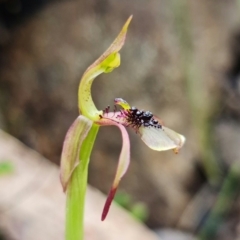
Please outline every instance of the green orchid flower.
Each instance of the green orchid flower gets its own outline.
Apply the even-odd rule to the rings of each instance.
[[[63,189],[67,194],[71,195],[70,185],[74,182],[74,178],[78,178],[81,186],[81,179],[83,175],[87,177],[87,168],[92,147],[97,133],[100,126],[107,126],[112,125],[116,126],[120,129],[122,136],[122,147],[115,177],[104,207],[102,215],[102,221],[106,217],[120,181],[126,172],[130,162],[130,144],[126,127],[132,128],[140,136],[144,143],[154,150],[161,151],[172,149],[176,152],[184,145],[185,137],[164,126],[161,120],[154,116],[151,112],[137,109],[136,107],[132,107],[124,100],[117,97],[114,101],[115,106],[117,105],[120,110],[111,112],[109,106],[103,110],[97,109],[92,99],[91,92],[91,87],[94,79],[102,73],[108,73],[120,65],[120,56],[119,52],[124,44],[128,27],[132,17],[132,15],[125,24],[117,37],[111,45],[84,73],[79,86],[78,96],[79,102],[78,102],[80,114],[70,127],[67,133],[64,141],[61,159],[61,171],[60,176]],[[76,169],[83,169],[79,171]]]

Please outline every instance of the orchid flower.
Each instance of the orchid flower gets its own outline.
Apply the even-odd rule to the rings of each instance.
[[[102,216],[102,220],[104,220],[108,212],[109,208],[114,196],[119,183],[121,179],[126,172],[129,165],[130,159],[130,147],[129,138],[126,129],[123,127],[130,127],[135,130],[136,133],[140,135],[144,143],[150,148],[154,150],[161,151],[172,149],[176,154],[183,145],[185,141],[185,137],[164,126],[162,121],[156,117],[149,111],[140,110],[135,107],[131,107],[126,101],[121,98],[116,98],[114,101],[116,105],[119,105],[123,108],[119,111],[109,112],[109,106],[105,109],[102,115],[100,115],[100,120],[95,122],[101,126],[112,125],[117,126],[121,130],[123,142],[122,147],[121,153],[119,159],[117,170],[114,181],[103,210]]]
[[[183,136],[164,126],[161,120],[154,116],[151,112],[137,109],[136,107],[131,107],[125,100],[118,98],[114,99],[115,106],[118,105],[119,110],[110,111],[110,106],[102,110],[98,110],[93,102],[91,94],[91,86],[95,78],[102,73],[108,73],[120,65],[120,56],[119,52],[124,44],[128,27],[132,17],[132,15],[125,24],[117,37],[111,45],[84,73],[79,86],[78,96],[79,100],[79,108],[80,114],[70,127],[67,133],[64,141],[61,159],[61,171],[60,176],[63,189],[71,199],[73,192],[70,186],[74,184],[74,179],[78,179],[80,189],[85,180],[81,178],[87,178],[87,169],[90,155],[95,139],[99,127],[112,125],[116,126],[120,129],[122,136],[122,147],[118,163],[116,174],[110,191],[105,204],[102,215],[102,221],[106,217],[120,181],[127,170],[130,162],[130,146],[129,137],[126,128],[132,128],[141,138],[145,144],[154,150],[161,151],[172,149],[177,153],[179,149],[183,146],[185,139]],[[85,189],[81,192],[85,195]]]

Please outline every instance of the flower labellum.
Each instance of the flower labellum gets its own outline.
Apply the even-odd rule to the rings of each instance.
[[[104,208],[102,216],[102,220],[104,220],[107,214],[112,201],[116,192],[116,190],[121,179],[125,173],[128,167],[130,159],[130,147],[129,138],[127,133],[123,126],[130,127],[136,131],[136,133],[140,135],[144,143],[149,147],[154,150],[159,151],[163,151],[172,149],[176,154],[185,142],[185,137],[168,128],[162,125],[162,121],[153,116],[153,114],[149,111],[140,110],[135,107],[131,107],[126,101],[120,98],[116,98],[114,102],[123,108],[119,111],[110,112],[110,107],[108,107],[104,110],[102,115],[100,115],[100,120],[96,122],[101,126],[112,125],[116,125],[121,130],[122,134],[123,144],[122,151],[120,155],[119,162],[116,175],[106,202]]]

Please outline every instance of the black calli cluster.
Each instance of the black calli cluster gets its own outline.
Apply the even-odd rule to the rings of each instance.
[[[140,110],[135,107],[131,107],[131,108],[126,110],[126,115],[127,119],[126,120],[134,127],[138,128],[142,126],[147,127],[151,127],[160,128],[162,127],[156,119],[154,119],[153,114],[149,111]]]

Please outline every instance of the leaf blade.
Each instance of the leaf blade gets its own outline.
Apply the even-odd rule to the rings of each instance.
[[[93,123],[92,121],[82,115],[80,115],[73,123],[68,130],[63,144],[63,148],[61,156],[60,173],[60,178],[64,193],[66,191],[68,183],[74,170],[78,164],[79,162],[79,153],[81,145],[83,141],[86,137]]]

